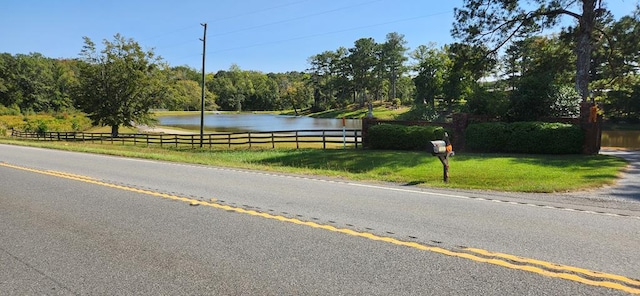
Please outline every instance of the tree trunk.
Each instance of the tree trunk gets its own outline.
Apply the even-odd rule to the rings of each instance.
[[[592,49],[591,39],[594,28],[596,13],[596,0],[583,0],[583,14],[579,21],[579,26],[577,40],[576,54],[577,58],[576,65],[576,89],[584,102],[586,102],[589,95],[589,91],[588,87],[590,74],[590,64]]]
[[[114,138],[118,137],[118,135],[119,125],[112,125],[111,128],[111,137]]]
[[[390,98],[392,102],[396,99],[397,94],[396,93],[396,81],[397,79],[395,66],[392,71],[391,81],[392,87],[392,93],[391,98]]]
[[[315,88],[314,89],[314,95],[313,93],[314,101],[314,107],[317,109],[315,110],[319,110],[319,109],[321,105],[321,98],[319,89],[317,87]],[[294,107],[295,109],[295,106]]]

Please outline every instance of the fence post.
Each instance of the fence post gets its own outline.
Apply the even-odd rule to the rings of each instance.
[[[275,149],[275,140],[274,136],[275,137],[273,132],[272,131],[271,135],[272,149]]]
[[[231,135],[229,132],[228,137],[228,147],[231,148]]]
[[[354,137],[355,147],[357,150],[358,146],[358,130],[354,130]]]
[[[248,136],[249,148],[252,148],[251,133],[252,132],[248,132]]]
[[[299,149],[299,144],[298,135],[298,131],[295,131],[296,147],[296,149]]]
[[[326,149],[326,141],[325,132],[327,131],[323,130],[322,133],[322,135],[323,149],[327,150]]]

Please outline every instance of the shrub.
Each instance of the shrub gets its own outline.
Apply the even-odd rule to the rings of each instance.
[[[34,132],[44,133],[45,132],[80,131],[88,129],[92,126],[91,120],[83,114],[76,114],[72,115],[63,116],[60,118],[49,115],[34,115],[28,116],[18,115],[0,115],[0,126],[3,126],[6,130],[13,129]]]
[[[382,124],[373,126],[368,129],[368,137],[370,148],[374,149],[397,150],[425,150],[427,146],[428,141],[436,140],[440,140],[443,138],[445,130],[441,127],[435,126],[408,126],[392,124]]]
[[[551,110],[551,116],[556,117],[578,117],[580,113],[580,106],[581,98],[580,96],[573,86],[567,85],[559,85],[561,86],[554,85],[551,90],[551,92],[549,95],[551,99],[550,101],[552,105],[550,106]]]
[[[10,105],[12,106],[7,107],[1,104],[0,105],[0,115],[19,115],[20,113],[20,109],[16,104]]]
[[[400,120],[417,120],[432,121],[436,120],[439,116],[438,112],[431,106],[427,104],[421,104],[417,105],[413,105],[409,111],[402,114],[397,118]]]
[[[577,154],[582,152],[582,146],[584,139],[584,133],[579,126],[575,125],[559,123],[529,122],[525,122],[505,123],[500,122],[496,123],[482,123],[469,125],[465,131],[465,140],[467,149],[477,152],[514,153],[545,154]]]

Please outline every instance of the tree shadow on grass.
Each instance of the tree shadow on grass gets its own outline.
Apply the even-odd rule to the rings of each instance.
[[[401,185],[403,186],[414,186],[425,183],[424,181],[410,181],[412,182],[408,182],[404,184]]]
[[[401,151],[360,151],[354,154],[354,151],[336,150],[325,150],[310,149],[306,150],[297,150],[286,154],[260,160],[259,163],[263,164],[293,167],[299,167],[311,169],[326,169],[338,171],[343,171],[351,173],[365,173],[383,167],[393,169],[401,169],[423,165],[433,160],[425,153]]]

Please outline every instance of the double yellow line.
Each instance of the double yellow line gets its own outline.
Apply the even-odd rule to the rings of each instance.
[[[390,237],[379,236],[374,234],[307,221],[240,208],[216,203],[216,198],[205,201],[158,192],[114,184],[101,181],[89,177],[61,172],[40,170],[0,162],[0,166],[84,182],[163,198],[188,203],[192,205],[200,205],[260,217],[344,234],[421,250],[500,266],[516,270],[527,271],[545,276],[573,281],[593,286],[604,287],[640,295],[640,280],[630,278],[618,275],[599,272],[586,269],[500,253],[474,248],[463,248],[456,251],[434,246],[425,245],[414,242],[404,241]]]

